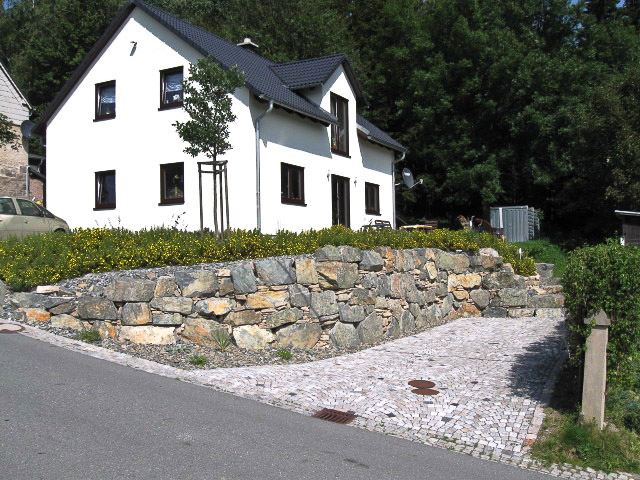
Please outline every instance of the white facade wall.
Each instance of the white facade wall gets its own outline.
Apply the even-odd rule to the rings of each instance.
[[[182,65],[186,76],[190,62],[195,64],[202,55],[139,9],[135,9],[47,124],[48,208],[69,222],[71,227],[120,226],[134,230],[164,225],[194,230],[199,228],[199,211],[197,161],[207,161],[206,157],[193,158],[183,152],[184,146],[172,125],[176,120],[187,121],[189,116],[181,109],[159,111],[160,70]],[[272,233],[279,229],[298,230],[331,226],[331,185],[327,172],[351,178],[351,227],[358,228],[372,218],[364,214],[364,181],[380,184],[381,218],[391,220],[391,151],[358,138],[356,127],[355,98],[341,67],[323,90],[322,107],[330,111],[328,91],[333,91],[349,100],[349,133],[351,158],[332,155],[330,149],[330,128],[276,108],[261,121],[262,231]],[[253,121],[266,107],[244,87],[235,92],[233,109],[238,119],[230,126],[230,143],[234,146],[222,159],[228,160],[229,199],[231,228],[256,228],[255,163],[255,133]],[[160,164],[185,162],[185,201],[184,205],[160,206]],[[282,204],[280,200],[280,165],[281,161],[305,167],[305,207]],[[116,79],[116,119],[94,122],[95,84]],[[116,209],[95,211],[95,171],[116,170]],[[206,227],[212,225],[211,177],[207,176],[203,182]],[[132,42],[138,43],[132,56]]]

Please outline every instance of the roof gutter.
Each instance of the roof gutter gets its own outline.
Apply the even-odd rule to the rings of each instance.
[[[395,180],[395,165],[405,159],[406,154],[407,153],[403,152],[400,158],[393,160],[391,168],[392,184],[391,183],[392,189],[392,223],[393,229],[397,229],[396,222],[396,203]]]
[[[269,104],[266,110],[265,110],[254,120],[255,134],[256,158],[256,200],[257,228],[258,232],[261,232],[261,185],[260,162],[260,122],[266,115],[272,111],[274,107],[274,103],[273,99],[269,99]],[[266,100],[265,96],[258,97]]]

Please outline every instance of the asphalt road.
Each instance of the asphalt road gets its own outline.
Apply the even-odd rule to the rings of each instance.
[[[149,374],[73,352],[16,334],[0,334],[0,479],[12,480],[29,479],[312,479],[436,479],[511,480],[549,478],[535,473],[347,426],[334,424],[164,377]]]

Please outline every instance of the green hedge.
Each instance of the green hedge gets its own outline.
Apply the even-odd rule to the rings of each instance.
[[[395,249],[429,247],[447,250],[465,250],[475,252],[484,247],[494,248],[512,265],[517,273],[528,275],[535,274],[535,264],[529,256],[519,259],[516,247],[488,234],[440,229],[429,232],[407,232],[390,230],[359,232],[338,226],[322,230],[297,233],[282,231],[273,236],[251,231],[233,230],[222,241],[213,235],[167,229],[144,230],[136,232],[119,229],[80,229],[68,234],[56,233],[30,236],[25,238],[0,241],[0,277],[15,290],[25,290],[38,285],[54,283],[62,279],[80,276],[87,273],[172,265],[188,265],[283,255],[309,254],[326,245],[348,245],[363,249],[373,249],[379,246],[389,246]]]
[[[625,389],[633,386],[637,375],[640,335],[640,250],[636,247],[623,247],[615,240],[609,240],[605,244],[577,249],[570,253],[563,280],[564,290],[568,312],[570,336],[570,345],[574,353],[573,358],[577,360],[581,358],[586,340],[592,327],[584,324],[584,319],[602,309],[611,317],[611,325],[609,332],[608,355],[608,382]]]

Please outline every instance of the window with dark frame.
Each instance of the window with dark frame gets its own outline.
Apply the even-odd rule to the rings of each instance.
[[[160,110],[181,107],[183,104],[183,66],[160,71]]]
[[[116,208],[116,173],[114,169],[109,171],[95,172],[95,210],[106,209],[112,209]]]
[[[379,194],[379,185],[365,182],[365,210],[366,214],[376,215],[380,215]]]
[[[95,105],[95,120],[102,120],[115,118],[116,114],[116,83],[115,80],[112,81],[96,84],[95,90],[96,94]]]
[[[160,205],[175,204],[184,204],[184,165],[183,161],[178,163],[162,164],[160,168],[161,196]]]
[[[331,125],[331,146],[332,152],[349,156],[349,151],[348,144],[349,140],[348,123],[348,100],[333,93],[331,93],[330,101],[331,103],[331,113],[337,117],[338,121],[338,125]]]
[[[304,194],[304,168],[284,163],[281,163],[281,202],[288,204],[305,205]]]

